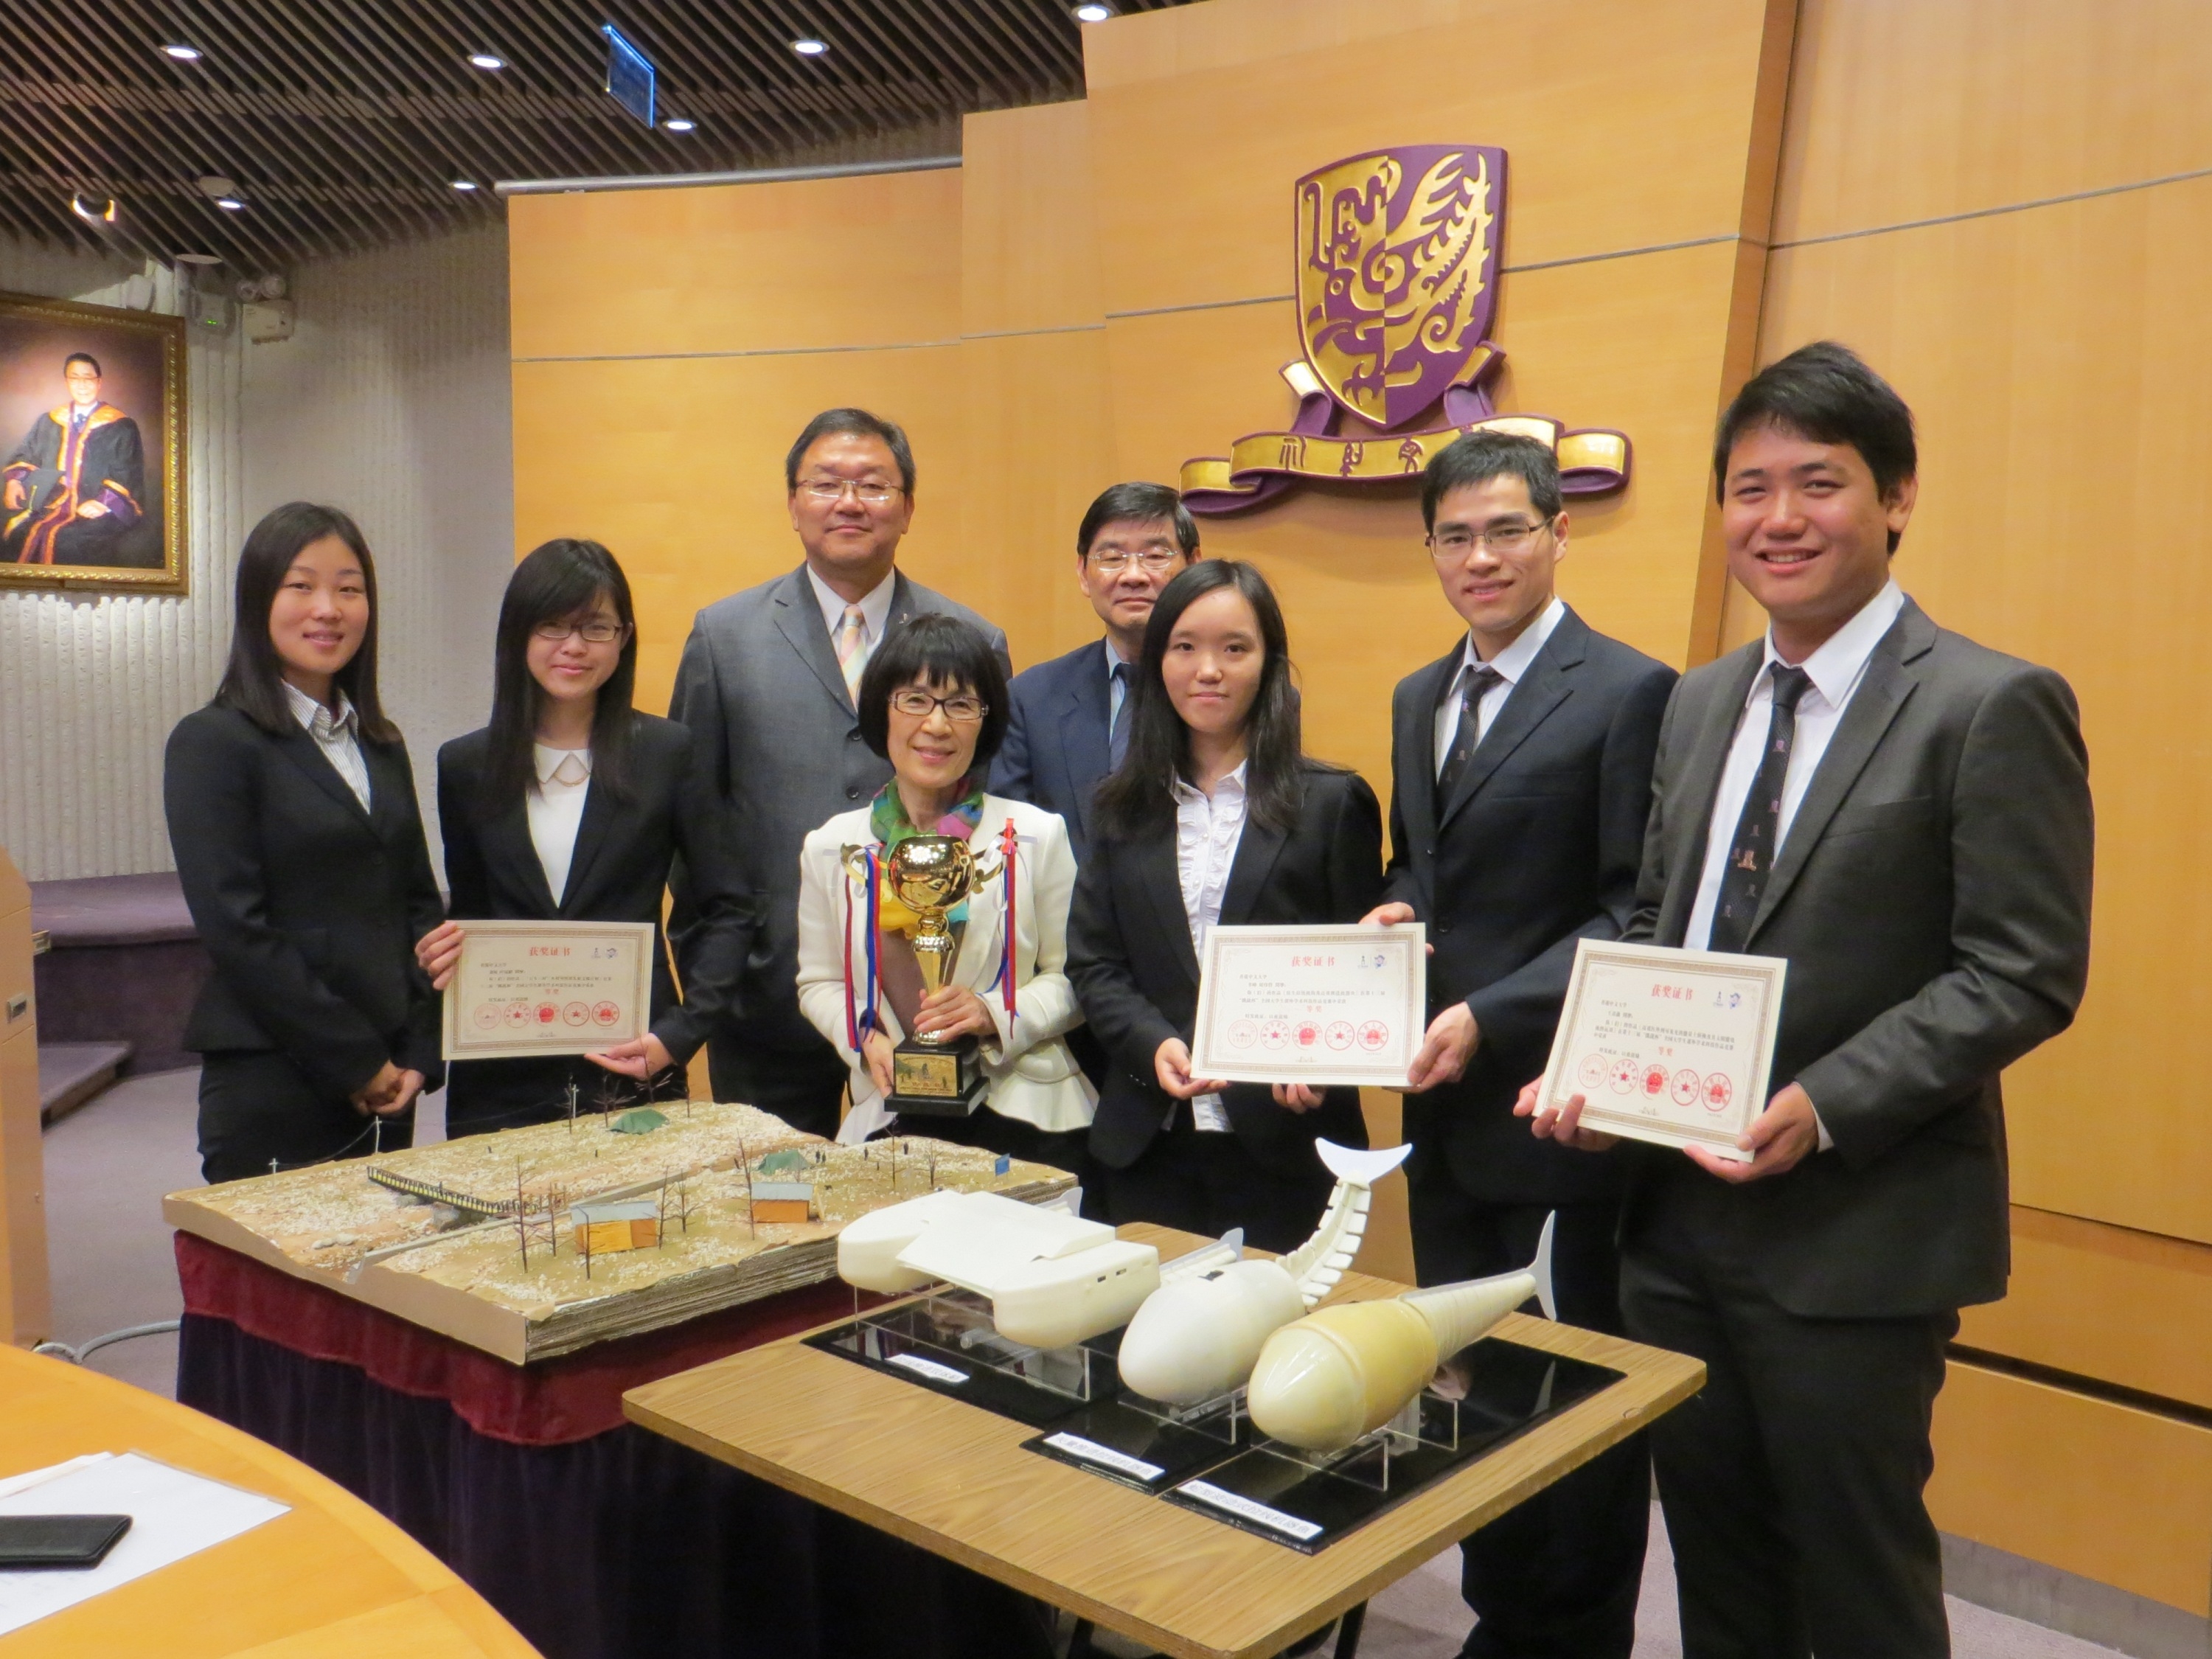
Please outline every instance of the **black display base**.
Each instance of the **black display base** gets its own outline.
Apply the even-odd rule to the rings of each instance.
[[[995,1337],[982,1299],[952,1291],[884,1308],[805,1339],[807,1345],[1042,1431],[1024,1449],[1165,1499],[1300,1552],[1312,1553],[1623,1376],[1620,1371],[1493,1337],[1482,1338],[1446,1363],[1437,1380],[1389,1425],[1334,1456],[1304,1453],[1261,1437],[1243,1413],[1241,1391],[1211,1410],[1182,1413],[1123,1390],[1117,1370],[1120,1330],[1067,1349],[1030,1351]]]
[[[1265,1440],[1162,1494],[1170,1502],[1305,1553],[1318,1552],[1395,1505],[1622,1377],[1618,1370],[1495,1338],[1483,1338],[1453,1358],[1443,1370],[1463,1392],[1456,1400],[1428,1390],[1396,1421],[1330,1460]]]

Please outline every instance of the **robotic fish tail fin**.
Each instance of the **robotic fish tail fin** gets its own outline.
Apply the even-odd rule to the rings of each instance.
[[[1557,1212],[1547,1214],[1540,1238],[1535,1256],[1528,1270],[1535,1283],[1535,1293],[1545,1316],[1555,1322],[1559,1319],[1553,1291],[1553,1265]]]
[[[1547,1316],[1557,1320],[1552,1272],[1556,1212],[1547,1219],[1534,1260],[1528,1267],[1481,1279],[1409,1292],[1399,1298],[1424,1315],[1435,1337],[1439,1361],[1455,1354],[1534,1296]]]
[[[1411,1152],[1410,1145],[1375,1152],[1354,1150],[1317,1138],[1315,1147],[1323,1164],[1339,1177],[1317,1231],[1306,1243],[1281,1259],[1279,1264],[1297,1284],[1307,1307],[1315,1306],[1340,1280],[1356,1256],[1366,1228],[1373,1184],[1400,1165]]]

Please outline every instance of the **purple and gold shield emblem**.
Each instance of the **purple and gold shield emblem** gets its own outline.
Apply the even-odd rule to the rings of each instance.
[[[1346,410],[1379,428],[1398,428],[1431,407],[1460,377],[1483,343],[1495,309],[1497,256],[1506,154],[1501,148],[1456,145],[1406,146],[1342,160],[1299,179],[1296,187],[1297,286],[1301,337],[1310,363],[1332,398]]]

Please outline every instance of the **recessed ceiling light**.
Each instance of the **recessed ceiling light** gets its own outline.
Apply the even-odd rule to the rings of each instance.
[[[197,188],[211,198],[235,196],[239,193],[239,186],[227,176],[209,174],[199,177],[196,181]]]
[[[696,124],[690,119],[683,118],[672,118],[664,121],[662,125],[665,131],[677,133],[685,133],[694,131]]]
[[[173,258],[175,264],[198,266],[213,266],[222,263],[220,257],[207,252],[189,252],[176,253]]]
[[[229,211],[242,211],[246,204],[242,199],[231,197],[217,198],[215,204],[219,209]]]
[[[477,184],[473,180],[464,179],[458,179],[452,181],[451,188],[459,192],[472,192],[478,188]]]
[[[495,54],[486,52],[471,53],[466,61],[472,66],[484,71],[497,71],[507,68],[507,61]]]
[[[818,38],[810,36],[796,39],[791,42],[792,51],[805,57],[814,57],[823,55],[830,50],[828,43]]]
[[[97,205],[88,204],[81,194],[72,196],[70,205],[73,212],[78,216],[90,222],[113,224],[117,217],[116,203],[111,198],[99,198]]]
[[[161,49],[165,55],[174,60],[181,62],[191,62],[200,60],[204,55],[201,50],[190,45],[180,43],[165,44]]]
[[[1073,9],[1073,15],[1078,21],[1085,23],[1098,23],[1105,21],[1115,15],[1114,6],[1094,0],[1085,0],[1085,3],[1077,4]]]

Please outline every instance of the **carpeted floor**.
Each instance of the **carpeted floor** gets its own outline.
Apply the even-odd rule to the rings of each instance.
[[[72,1344],[132,1324],[176,1318],[179,1310],[168,1230],[160,1221],[160,1197],[166,1192],[199,1184],[194,1133],[197,1072],[181,1071],[128,1079],[49,1131],[45,1140],[57,1335]],[[1370,1606],[1361,1659],[1451,1659],[1473,1622],[1458,1594],[1458,1553],[1452,1549],[1378,1595]],[[1957,1659],[2120,1659],[2115,1652],[1950,1598],[1949,1606]],[[1635,1659],[1680,1659],[1671,1559],[1656,1513],[1646,1566]],[[120,1343],[91,1357],[94,1367],[167,1396],[173,1390],[175,1340],[164,1336]],[[417,1144],[443,1138],[442,1099],[432,1096],[418,1121]],[[1109,1639],[1100,1644],[1114,1653],[1136,1652]]]

